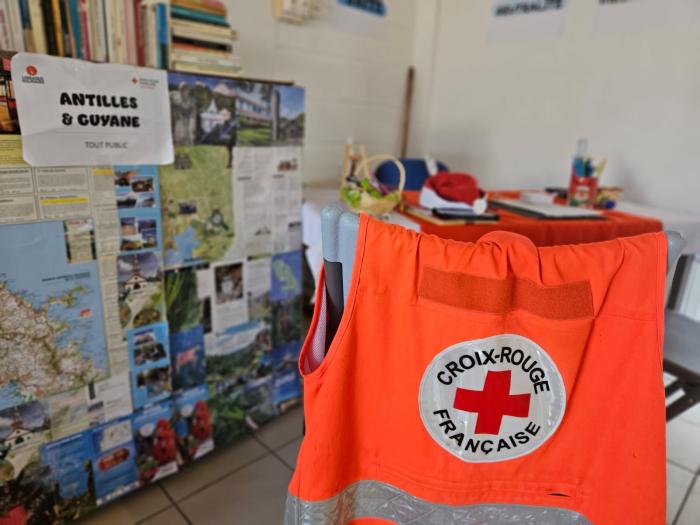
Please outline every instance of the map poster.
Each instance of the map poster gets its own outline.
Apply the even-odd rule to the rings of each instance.
[[[105,504],[137,488],[139,484],[135,458],[136,452],[133,440],[131,417],[125,417],[107,423],[92,430],[92,446],[94,454],[92,464],[97,506]]]
[[[177,438],[178,456],[178,463],[182,465],[197,459],[210,452],[214,449],[213,433],[211,412],[208,403],[207,386],[203,384],[193,388],[179,392],[174,397],[175,419],[175,429]]]
[[[55,221],[18,224],[0,228],[0,244],[13,247],[0,258],[0,332],[7,334],[0,342],[0,350],[5,357],[0,374],[0,408],[10,407],[35,399],[77,388],[106,376],[108,371],[108,360],[98,266],[97,261],[85,256],[83,246],[79,250],[82,255],[76,258],[71,248],[75,243],[65,221]],[[91,243],[92,229],[87,227],[81,234],[84,238],[79,244]]]
[[[232,253],[236,229],[233,208],[233,177],[231,167],[231,150],[221,146],[198,145],[177,147],[175,163],[161,169],[162,206],[165,264],[169,268],[225,260]]]
[[[173,428],[173,402],[169,400],[148,407],[133,414],[132,422],[136,452],[136,460],[140,486],[151,483],[177,472],[178,466],[176,459],[177,452],[175,432]]]
[[[173,148],[166,71],[115,64],[98,64],[80,60],[29,53],[17,53],[11,60],[12,77],[23,141],[24,159],[33,166],[148,164],[157,165],[171,163],[173,159]]]
[[[172,391],[168,326],[165,322],[130,331],[127,335],[131,376],[132,392],[132,401],[135,409],[170,398]]]
[[[95,508],[96,504],[92,464],[93,453],[92,448],[91,431],[86,431],[73,434],[64,438],[47,443],[41,447],[41,462],[50,469],[46,481],[45,497],[50,503],[45,506],[46,512],[44,523],[53,523],[76,519]]]

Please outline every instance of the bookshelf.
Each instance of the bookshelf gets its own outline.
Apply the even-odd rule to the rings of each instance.
[[[0,49],[34,52],[101,62],[110,62],[196,73],[236,76],[241,72],[240,58],[233,52],[238,33],[229,25],[227,7],[220,0],[0,0]]]

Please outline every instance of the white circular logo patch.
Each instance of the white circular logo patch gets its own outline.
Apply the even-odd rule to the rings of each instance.
[[[504,334],[478,340],[461,342],[446,348],[436,356],[425,371],[420,385],[419,404],[421,418],[430,435],[441,447],[466,462],[492,462],[516,458],[534,451],[552,436],[563,418],[566,402],[566,392],[561,376],[553,361],[542,348],[529,339],[519,335]]]

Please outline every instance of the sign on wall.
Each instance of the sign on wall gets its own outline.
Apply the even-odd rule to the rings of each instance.
[[[83,61],[29,53],[19,53],[12,58],[11,66],[23,143],[24,160],[34,166],[142,164],[159,165],[173,163],[173,153],[166,71],[124,65],[98,64]]]

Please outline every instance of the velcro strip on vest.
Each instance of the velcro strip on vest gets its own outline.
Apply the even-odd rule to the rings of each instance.
[[[495,279],[477,276],[464,273],[443,271],[432,267],[423,267],[418,292],[420,297],[458,308],[496,314],[504,314],[516,310],[524,310],[541,317],[558,320],[574,319],[592,316],[594,312],[591,288],[589,281],[581,281],[551,286],[539,285],[529,280],[517,278]]]

